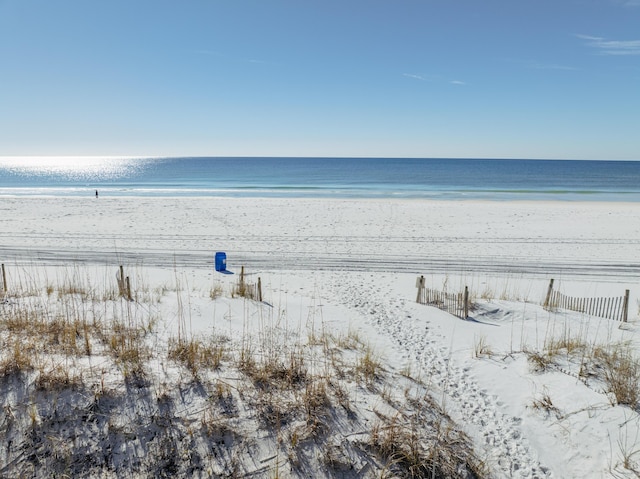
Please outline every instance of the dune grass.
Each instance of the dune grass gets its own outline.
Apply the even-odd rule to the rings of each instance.
[[[40,477],[62,476],[83,477],[247,477],[336,477],[421,477],[430,470],[451,477],[489,477],[474,453],[469,440],[433,402],[426,384],[385,367],[383,358],[351,329],[345,334],[330,334],[324,324],[311,334],[299,328],[287,329],[285,313],[255,301],[250,307],[264,318],[257,329],[247,327],[235,338],[225,334],[192,335],[188,326],[197,297],[205,301],[253,301],[233,290],[226,294],[218,284],[205,291],[193,291],[176,275],[175,284],[152,285],[138,268],[135,272],[133,301],[121,297],[107,272],[100,282],[80,266],[60,269],[54,278],[34,265],[20,274],[0,306],[0,404],[6,415],[0,426],[0,475]],[[161,332],[168,317],[180,322],[180,334],[175,336]]]

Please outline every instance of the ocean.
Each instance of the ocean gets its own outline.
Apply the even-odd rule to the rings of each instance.
[[[97,189],[101,196],[173,196],[395,198],[518,200],[618,201],[640,202],[640,161],[464,159],[343,158],[239,158],[205,157],[187,158],[0,157],[0,196],[80,196],[93,195]]]

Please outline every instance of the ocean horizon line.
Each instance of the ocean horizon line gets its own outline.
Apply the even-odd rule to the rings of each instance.
[[[640,158],[582,158],[574,157],[570,158],[554,157],[531,157],[509,156],[397,156],[329,155],[209,155],[205,154],[187,155],[155,155],[135,154],[131,155],[115,154],[86,154],[54,155],[36,155],[27,154],[23,155],[0,155],[0,160],[13,158],[20,159],[62,159],[66,158],[73,159],[83,158],[92,159],[119,159],[123,160],[132,159],[162,160],[167,159],[267,159],[337,159],[358,160],[362,159],[383,160],[474,160],[525,161],[568,161],[623,162],[640,162]]]

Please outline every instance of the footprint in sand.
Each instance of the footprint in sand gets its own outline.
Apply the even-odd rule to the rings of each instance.
[[[483,438],[480,444],[484,444],[491,458],[491,466],[495,469],[496,477],[534,478],[553,477],[548,469],[541,466],[531,453],[527,442],[519,428],[521,420],[498,412],[502,404],[495,396],[488,394],[487,390],[479,388],[471,376],[469,366],[459,367],[449,359],[449,347],[441,346],[444,338],[437,335],[427,326],[400,319],[412,317],[405,309],[405,301],[388,301],[393,293],[373,289],[363,284],[360,290],[353,288],[345,290],[344,283],[334,285],[333,296],[340,299],[341,303],[354,309],[366,307],[369,313],[367,321],[381,333],[394,339],[403,356],[415,358],[426,370],[432,370],[433,379],[432,383],[446,391],[447,400],[446,407],[451,416],[474,432],[474,436]]]

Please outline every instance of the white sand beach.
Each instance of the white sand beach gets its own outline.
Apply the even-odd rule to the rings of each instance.
[[[448,201],[394,200],[179,198],[2,198],[2,248],[14,250],[17,255],[42,253],[102,261],[118,254],[134,253],[144,263],[170,265],[176,256],[205,267],[213,251],[227,251],[237,264],[259,265],[261,269],[326,269],[409,272],[511,271],[586,275],[637,276],[636,268],[640,263],[640,217],[636,203]]]
[[[177,477],[403,477],[392,461],[373,446],[373,424],[384,432],[419,421],[421,429],[431,423],[419,404],[433,404],[456,425],[447,427],[466,435],[488,478],[567,478],[636,477],[640,468],[640,418],[637,404],[621,404],[603,372],[612,355],[632,354],[632,380],[639,379],[640,206],[634,203],[235,198],[87,198],[0,197],[0,256],[8,276],[0,330],[3,384],[0,396],[5,413],[0,430],[8,444],[0,452],[0,475],[28,474],[45,478],[44,463],[88,475],[143,477],[152,470],[143,458],[152,454],[160,422],[162,398],[169,398],[179,440],[172,436],[173,474]],[[256,419],[256,404],[242,399],[246,378],[228,362],[195,378],[167,355],[169,337],[209,338],[225,336],[235,355],[248,340],[264,353],[266,332],[275,351],[303,350],[308,371],[324,371],[321,377],[349,395],[349,413],[343,417],[333,409],[321,416],[322,434],[297,416],[270,428]],[[19,382],[7,359],[16,354],[7,317],[25,304],[51,312],[69,307],[60,292],[71,279],[92,290],[113,290],[119,264],[130,277],[135,301],[111,298],[98,301],[71,293],[75,307],[100,324],[125,317],[142,323],[152,355],[144,362],[145,382],[133,392],[125,368],[96,343],[88,357],[41,352],[31,368]],[[127,395],[102,431],[72,423],[65,429],[50,420],[49,398],[32,384],[40,373],[64,366],[85,388]],[[327,379],[326,361],[307,350],[323,332],[338,338],[354,338],[379,361],[380,372],[359,383],[356,366],[342,378]],[[560,309],[549,311],[542,307],[550,278],[562,293],[580,297],[630,296],[627,323]],[[433,307],[416,303],[416,276],[424,275],[430,288],[459,291],[468,286],[475,307],[465,321]],[[218,452],[188,458],[185,438],[200,424],[211,424],[216,413],[234,433],[218,431]],[[41,434],[71,441],[66,458],[29,456],[29,450],[47,450],[44,443],[28,439],[35,428]],[[243,266],[251,283],[260,277],[264,302],[252,301],[232,293]],[[224,383],[232,412],[208,409],[213,394],[199,395],[198,386]],[[214,271],[214,253],[225,251],[231,276]],[[89,467],[79,459],[80,451],[110,458]],[[54,399],[76,407],[79,400],[70,393]],[[358,365],[358,349],[336,344],[345,359],[351,350]],[[340,393],[330,390],[328,403],[339,403]],[[425,450],[438,448],[439,432]]]

